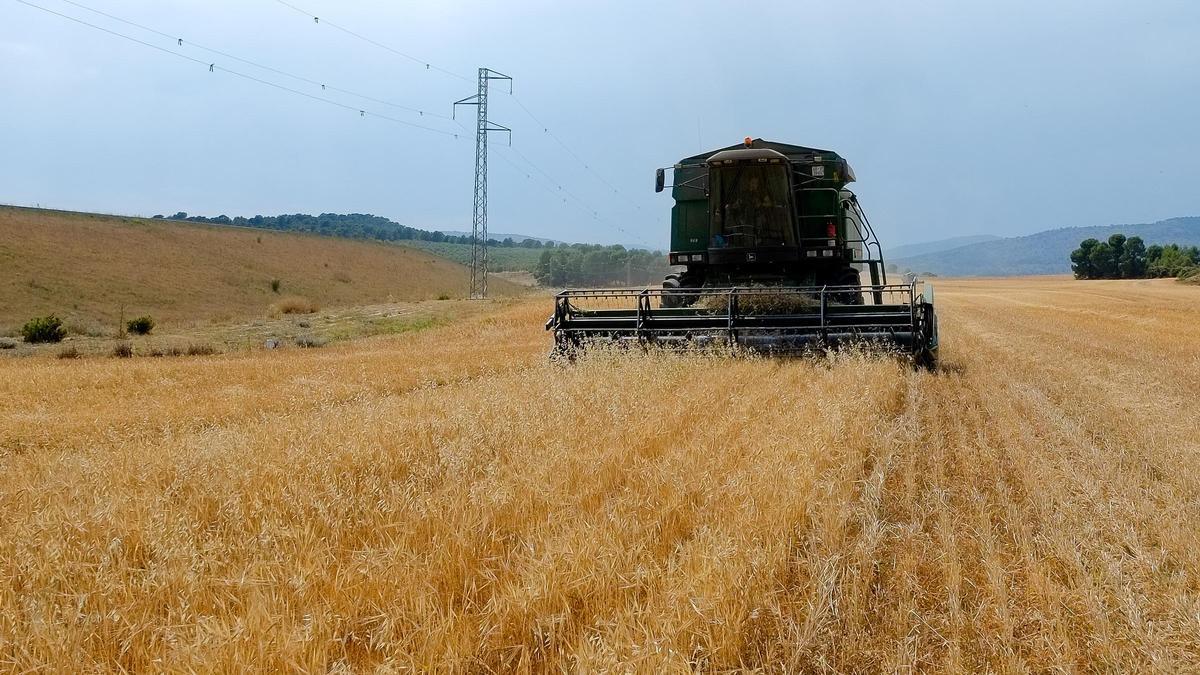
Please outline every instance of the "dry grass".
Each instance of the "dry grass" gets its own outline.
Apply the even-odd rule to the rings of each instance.
[[[271,309],[273,315],[288,314],[311,314],[317,312],[319,308],[312,300],[302,296],[287,296],[272,304]]]
[[[946,371],[932,376],[883,359],[848,357],[822,362],[599,355],[567,368],[546,363],[545,301],[506,307],[427,331],[301,350],[176,359],[25,359],[0,362],[0,659],[6,669],[246,670],[670,670],[876,671],[1191,670],[1200,660],[1200,412],[1197,290],[1171,282],[1079,282],[1041,279],[939,283]]]
[[[442,295],[465,297],[469,284],[469,269],[413,248],[369,242],[238,228],[5,207],[0,209],[0,328],[19,326],[31,317],[55,312],[70,324],[108,326],[108,332],[118,329],[118,318],[150,314],[164,326],[178,326],[217,317],[238,318],[260,316],[277,296],[271,292],[270,280],[280,279],[285,292],[306,296],[327,307],[432,299]],[[497,279],[488,288],[497,295],[512,295],[521,288]]]

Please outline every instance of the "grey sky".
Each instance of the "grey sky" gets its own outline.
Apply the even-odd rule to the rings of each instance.
[[[184,38],[185,47],[56,0],[30,1],[181,53],[399,119],[461,132],[456,125],[304,85],[194,48],[195,42],[349,90],[447,115],[451,101],[474,93],[474,69],[482,64],[513,75],[519,100],[619,192],[615,194],[564,151],[498,86],[490,117],[514,129],[514,147],[555,178],[553,184],[493,137],[490,228],[577,241],[635,241],[664,245],[670,199],[652,192],[653,169],[699,151],[735,143],[747,135],[836,150],[849,158],[858,176],[857,191],[887,246],[973,233],[1022,234],[1052,227],[1145,221],[1200,213],[1200,2],[866,2],[856,3],[606,2],[406,3],[294,0],[312,13],[470,78],[462,82],[317,24],[271,0],[78,0],[87,5]],[[0,0],[0,143],[0,201],[122,213],[273,214],[283,212],[370,212],[429,229],[469,229],[474,149],[468,133],[455,140],[304,99],[92,30],[10,0]],[[577,197],[564,202],[556,183]]]

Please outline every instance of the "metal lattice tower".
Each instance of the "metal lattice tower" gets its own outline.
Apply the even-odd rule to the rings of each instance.
[[[487,109],[489,85],[491,80],[509,80],[512,93],[512,78],[489,68],[478,68],[478,93],[455,102],[455,110],[458,105],[477,105],[476,152],[473,214],[470,298],[475,299],[487,298],[488,257],[487,210],[487,169],[488,133],[494,131],[508,132],[511,145],[511,129],[490,122],[487,117]]]

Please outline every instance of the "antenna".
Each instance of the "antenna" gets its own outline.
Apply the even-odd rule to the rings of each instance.
[[[470,298],[483,300],[487,295],[488,252],[487,238],[487,167],[488,133],[494,131],[508,133],[511,146],[511,129],[491,122],[487,118],[487,106],[490,80],[509,80],[512,93],[512,77],[481,66],[478,70],[478,90],[476,94],[454,102],[452,110],[461,105],[477,105],[476,152],[473,215]]]

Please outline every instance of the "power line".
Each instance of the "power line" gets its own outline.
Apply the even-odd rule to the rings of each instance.
[[[510,94],[513,100],[524,113],[561,147],[580,165],[614,193],[618,195],[639,212],[643,211],[642,207],[593,169],[590,164],[579,155],[544,123],[515,95]]]
[[[419,58],[367,37],[340,25],[326,20],[284,0],[274,0],[279,4],[305,16],[312,19],[315,24],[328,26],[367,43],[392,53],[417,64],[424,65],[426,70],[433,70],[471,83],[472,79],[441,67]]]
[[[599,212],[585,201],[566,188],[558,181],[514,146],[508,149],[524,161],[538,173],[545,177],[554,188],[561,194],[567,196],[562,198],[564,202],[571,201],[584,210],[593,220],[616,230],[651,249],[654,249],[647,241],[637,234],[626,229],[607,219],[601,218]],[[523,170],[527,177],[531,178],[531,174]],[[511,160],[509,163],[516,166]]]
[[[550,194],[559,199],[564,203],[573,203],[584,211],[593,220],[620,232],[645,246],[651,251],[655,248],[640,236],[599,216],[599,212],[588,203],[563,186],[562,183],[523,153],[515,146],[501,146],[521,159],[532,169],[532,173],[501,153],[496,156],[525,176],[529,180],[536,182],[533,178],[534,173],[538,174],[545,182],[539,185]],[[457,124],[466,132],[466,127],[459,123]]]
[[[285,0],[273,0],[277,3],[311,19],[317,24],[324,24],[358,39],[402,57],[412,62],[424,65],[427,70],[435,70],[447,75],[469,82],[474,80],[465,76],[435,65],[429,62],[362,35],[345,27],[322,18]],[[626,201],[640,214],[644,209],[596,171],[533,113],[518,97],[512,96],[515,103],[548,135],[574,159],[610,190]],[[514,152],[521,156],[540,173],[546,176],[561,191],[565,193],[595,217],[599,219],[598,213],[585,202],[562,187],[561,183],[555,180],[516,149],[512,148]],[[631,233],[618,226],[612,225],[620,231],[641,241],[645,242]]]
[[[466,135],[410,122],[296,89],[184,54],[24,0],[17,0],[19,3],[92,29],[207,67],[210,72],[223,72],[246,80],[353,112],[357,112],[363,117],[369,116],[405,126],[459,139]],[[66,3],[174,41],[182,46],[185,42],[191,46],[271,72],[321,87],[325,90],[336,91],[379,103],[443,119],[451,118],[404,106],[329,85],[182,39],[176,36],[87,6],[72,0],[62,0]],[[600,218],[599,212],[514,146],[511,151],[547,180],[563,197],[563,201],[572,201],[598,222],[606,225],[646,245],[651,246],[639,236],[620,226]],[[526,114],[590,172],[616,193],[621,192],[607,182],[545,126],[518,99],[514,99]],[[275,0],[297,11],[305,11],[280,0]],[[436,69],[458,77],[455,73],[431,66]],[[508,164],[514,164],[507,158],[503,158]]]
[[[383,105],[412,112],[418,115],[450,120],[450,117],[381,99],[347,89],[337,87],[326,83],[269,66],[191,41],[180,37],[88,6],[73,0],[60,0],[66,3],[113,20],[166,38],[177,42],[179,46],[190,46],[267,71],[313,85],[325,90],[338,92]]]
[[[79,24],[182,59],[208,67],[209,72],[223,72],[240,78],[344,109],[359,113],[361,117],[369,116],[409,127],[423,130],[458,139],[460,134],[410,122],[315,95],[237,71],[174,51],[162,47],[47,8],[24,0],[15,0],[19,3]]]
[[[592,219],[607,225],[649,246],[647,242],[617,225],[600,219],[598,212],[587,203],[565,187],[556,179],[530,159],[515,146],[502,146],[506,151],[511,152],[525,162],[529,167],[522,167],[517,162],[502,154],[494,155],[511,166],[521,174],[563,203],[571,203],[585,211]],[[469,130],[459,122],[456,122],[465,133]],[[534,179],[534,174],[538,174],[539,180]]]

